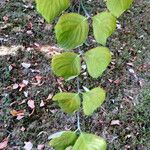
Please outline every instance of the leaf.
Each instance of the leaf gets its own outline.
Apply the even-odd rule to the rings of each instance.
[[[111,61],[111,53],[109,49],[105,47],[98,47],[93,49],[92,49],[86,52],[85,55],[84,59],[85,59],[87,66],[88,71],[91,77],[92,76],[93,78],[97,78],[102,75],[102,74],[106,69]]]
[[[45,20],[49,23],[59,15],[60,15],[60,13],[68,8],[70,4],[70,0],[36,0],[37,7],[37,11],[43,16]]]
[[[76,13],[69,13],[60,17],[60,18],[56,26],[55,25],[55,30],[56,36],[58,43],[60,46],[61,47],[68,50],[73,49],[81,45],[85,42],[88,35],[89,28],[87,20],[87,18]]]
[[[6,138],[1,142],[0,143],[0,148],[1,150],[6,148],[8,144],[8,140],[10,139]]]
[[[75,144],[76,145],[74,145],[72,150],[106,150],[107,144],[106,146],[106,141],[102,138],[92,134],[82,133],[81,134],[77,140]]]
[[[24,141],[25,145],[23,148],[26,150],[32,150],[33,146],[33,144],[29,141],[30,142],[25,142]]]
[[[81,104],[80,99],[80,98],[78,94],[74,93],[60,93],[56,94],[53,98],[54,101],[58,101],[59,105],[64,112],[71,114],[78,110],[80,107],[80,102]]]
[[[97,108],[101,106],[104,101],[106,97],[106,93],[103,89],[98,87],[99,88],[95,88],[90,91],[83,93],[83,110],[85,115],[91,115]]]
[[[53,146],[55,149],[56,150],[64,150],[68,147],[74,145],[75,141],[77,140],[77,136],[75,132],[67,131],[63,133],[60,137],[52,139],[49,143],[49,146]]]
[[[132,5],[133,1],[134,0],[107,0],[107,7],[112,14],[118,18],[122,13],[128,9],[130,9],[128,8]]]
[[[26,70],[27,69],[31,67],[31,65],[32,64],[28,63],[23,62],[22,64],[21,62],[22,68],[23,66]]]
[[[92,18],[93,22],[93,26],[94,36],[97,42],[103,45],[107,44],[106,43],[107,38],[115,31],[116,27],[116,19],[111,13],[107,12],[103,12],[98,14]]]
[[[28,100],[28,102],[27,103],[30,108],[33,109],[35,108],[35,104],[33,100]]]
[[[79,55],[76,54],[72,52],[67,52],[62,54],[56,55],[54,56],[52,60],[52,70],[54,71],[55,75],[63,77],[67,80],[68,78],[68,80],[73,78],[79,75],[80,74],[81,64],[81,63]]]

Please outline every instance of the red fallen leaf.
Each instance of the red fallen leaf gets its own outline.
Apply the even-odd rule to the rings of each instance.
[[[28,102],[27,103],[30,108],[33,109],[35,108],[35,105],[33,100],[28,100]]]
[[[8,137],[4,139],[0,144],[0,150],[2,150],[6,148],[7,147],[9,138]]]
[[[18,110],[20,111],[15,110],[11,110],[10,112],[12,116],[16,117],[19,116],[24,116],[24,110]]]

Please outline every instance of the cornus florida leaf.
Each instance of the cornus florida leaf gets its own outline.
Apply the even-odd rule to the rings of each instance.
[[[57,16],[63,11],[68,8],[70,4],[70,0],[36,0],[37,8],[38,12],[43,16],[48,23],[49,23]]]
[[[79,55],[76,54],[71,52],[67,52],[62,54],[56,55],[54,56],[52,60],[52,69],[57,76],[59,76],[63,77],[67,80],[71,79],[79,75],[80,73],[81,65],[81,61]]]
[[[83,44],[86,40],[88,33],[89,29],[87,19],[85,17],[75,13],[69,13],[60,17],[60,18],[56,26],[55,25],[55,30],[56,36],[58,43],[60,46],[61,47],[68,50],[73,49]]]
[[[107,7],[112,14],[118,18],[122,13],[128,9],[129,9],[129,8],[133,2],[133,0],[107,0]]]
[[[73,146],[76,140],[77,140],[77,136],[75,132],[67,131],[63,133],[60,137],[52,139],[49,143],[49,146],[53,146],[55,149],[56,150],[65,150],[67,147],[72,146]]]
[[[78,94],[74,93],[59,93],[57,94],[53,97],[53,98],[54,101],[58,101],[58,103],[62,110],[67,113],[71,114],[78,110],[80,107],[80,102],[81,104],[80,99],[80,98]]]
[[[106,150],[106,141],[102,138],[92,134],[82,133],[81,134],[77,140],[75,144],[76,145],[74,145],[72,150]]]
[[[105,47],[98,47],[93,49],[92,49],[86,52],[85,55],[84,59],[85,59],[87,66],[88,71],[91,77],[92,76],[93,78],[97,78],[102,75],[102,74],[106,69],[111,61],[111,53],[109,49]]]
[[[86,92],[87,93],[83,93],[83,110],[86,116],[87,115],[91,115],[97,108],[101,106],[104,101],[106,96],[106,92],[101,88],[97,87],[99,88],[95,88],[90,91]]]
[[[107,12],[103,12],[98,14],[92,18],[93,20],[93,26],[94,36],[97,42],[103,45],[107,44],[106,43],[107,38],[115,31],[116,27],[116,19],[111,13]]]

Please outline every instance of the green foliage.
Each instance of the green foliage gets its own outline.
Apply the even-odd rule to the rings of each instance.
[[[88,35],[88,33],[89,29],[87,19],[85,17],[75,13],[69,13],[60,17],[60,18],[56,26],[55,25],[55,30],[56,36],[59,46],[67,50],[73,49],[81,45],[85,42]]]
[[[85,59],[87,66],[88,71],[91,77],[92,76],[93,78],[97,78],[102,75],[102,74],[106,69],[110,63],[111,61],[111,53],[109,49],[105,47],[99,47],[92,49],[86,52],[85,55],[84,59]]]
[[[82,133],[81,134],[77,140],[75,144],[76,145],[74,145],[72,150],[106,150],[106,146],[107,148],[105,140],[102,138],[92,134]]]
[[[121,14],[129,8],[133,2],[133,0],[107,0],[107,7],[112,14],[118,18]]]
[[[63,77],[67,80],[71,79],[79,75],[80,74],[81,62],[79,55],[76,54],[72,52],[67,52],[62,54],[56,55],[54,56],[52,60],[52,69],[57,76],[59,76]]]
[[[55,31],[57,40],[59,45],[65,50],[71,50],[80,46],[86,41],[88,35],[89,29],[88,20],[89,16],[88,14],[88,18],[85,17],[76,13],[68,13],[61,16],[58,22],[55,27]],[[98,14],[92,17],[92,24],[93,28],[94,36],[97,42],[103,45],[106,45],[107,39],[114,32],[116,28],[116,22],[118,17],[125,11],[129,8],[133,1],[134,0],[107,0],[107,7],[110,12],[106,11]],[[80,130],[80,135],[81,136],[77,137],[76,133],[68,131],[69,132],[63,132],[61,136],[53,139],[50,141],[49,145],[54,147],[57,150],[64,150],[70,146],[73,146],[72,150],[106,150],[106,143],[104,139],[95,135],[81,132],[79,118],[78,119],[78,127],[77,131]],[[61,54],[54,56],[52,60],[52,69],[55,75],[60,76],[67,80],[77,77],[81,71],[81,60],[79,55],[75,53],[71,52],[66,52]],[[96,78],[100,77],[111,62],[111,53],[109,49],[105,47],[97,47],[88,51],[84,54],[81,54],[86,63],[88,72],[91,77]],[[70,4],[70,0],[36,0],[37,5],[37,9],[47,21],[50,22],[64,10],[68,8]],[[85,115],[91,115],[97,108],[101,106],[104,101],[106,97],[106,93],[103,89],[98,87],[84,93],[82,93],[82,99],[83,111]],[[54,101],[57,101],[62,110],[67,113],[72,114],[80,109],[81,104],[81,100],[79,94],[73,93],[66,93],[62,92],[55,95],[53,98]],[[78,93],[81,93],[82,90],[79,89],[80,85],[78,85]],[[86,13],[88,12],[83,8]]]
[[[111,13],[107,12],[103,12],[98,14],[92,18],[93,22],[93,26],[94,36],[97,42],[103,45],[107,44],[106,43],[107,38],[115,31],[116,27],[116,19]]]
[[[104,101],[106,97],[106,93],[104,89],[103,91],[103,89],[98,87],[99,88],[95,88],[90,91],[89,91],[85,93],[83,93],[83,110],[85,115],[91,115],[97,108],[101,106]]]
[[[77,136],[75,132],[67,131],[63,133],[61,133],[63,134],[59,137],[53,139],[49,142],[49,146],[53,146],[55,149],[56,150],[65,150],[67,147],[72,146],[73,146],[77,139]]]
[[[53,19],[55,19],[56,16],[60,15],[61,12],[68,8],[70,4],[70,0],[36,0],[37,8],[38,12],[44,17],[46,21],[50,23]]]
[[[80,106],[80,98],[78,94],[74,93],[60,93],[56,94],[53,98],[54,101],[57,101],[62,110],[67,113],[71,114],[78,110],[79,110]]]

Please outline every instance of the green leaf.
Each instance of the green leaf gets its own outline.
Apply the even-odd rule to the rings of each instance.
[[[94,36],[97,42],[103,45],[107,44],[106,43],[107,38],[115,31],[116,27],[116,19],[111,13],[107,12],[103,12],[101,13],[100,13],[93,17],[93,26]]]
[[[36,0],[37,7],[37,11],[43,16],[45,20],[49,23],[59,15],[60,15],[61,12],[68,8],[70,4],[70,0]]]
[[[103,89],[98,87],[99,88],[95,88],[90,91],[83,93],[83,110],[86,116],[87,115],[91,115],[97,108],[101,106],[104,101],[106,97],[106,93],[104,89],[103,91]]]
[[[54,56],[52,60],[52,69],[57,76],[59,76],[63,77],[67,80],[71,79],[79,75],[80,74],[81,66],[81,61],[79,55],[76,54],[72,52],[67,52],[62,54],[56,55]]]
[[[55,150],[65,150],[67,147],[72,146],[73,146],[76,140],[77,140],[77,136],[75,132],[67,131],[63,133],[60,137],[52,139],[49,143],[49,146],[51,146],[55,148]]]
[[[107,7],[112,14],[118,18],[120,15],[121,17],[121,14],[127,10],[127,8],[128,10],[131,5],[132,5],[133,1],[134,0],[107,0]]]
[[[81,102],[80,99],[79,95],[75,93],[60,93],[56,94],[53,98],[54,101],[58,101],[59,105],[64,112],[71,114],[78,110],[80,107]]]
[[[88,35],[89,28],[87,20],[85,17],[75,13],[69,13],[60,17],[60,18],[56,26],[55,27],[55,31],[57,40],[60,46],[61,47],[68,50],[73,49],[81,45],[85,42]]]
[[[84,59],[85,59],[87,66],[88,71],[91,77],[92,76],[93,78],[97,78],[102,75],[102,74],[106,69],[110,63],[111,61],[111,53],[109,49],[105,47],[99,47],[92,49],[86,52],[85,55]]]
[[[72,150],[106,150],[107,144],[106,146],[106,141],[102,138],[92,134],[82,133],[81,134],[77,140],[75,144],[76,145],[74,145]]]

